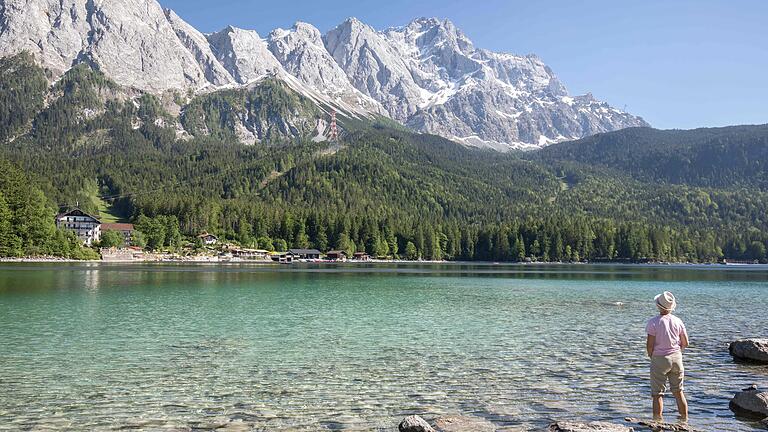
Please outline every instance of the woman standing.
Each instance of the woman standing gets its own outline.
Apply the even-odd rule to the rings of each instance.
[[[659,312],[657,316],[649,320],[646,327],[647,339],[647,353],[651,360],[650,373],[654,420],[663,422],[663,396],[667,388],[667,381],[669,381],[672,392],[676,399],[680,420],[686,422],[688,418],[688,407],[684,392],[684,369],[682,355],[683,350],[688,347],[688,335],[683,321],[672,314],[677,305],[674,295],[670,292],[665,292],[656,296],[654,300]]]

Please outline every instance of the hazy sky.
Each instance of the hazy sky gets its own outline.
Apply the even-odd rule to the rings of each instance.
[[[310,22],[325,32],[352,15],[378,29],[403,25],[414,18],[424,16],[451,19],[478,47],[519,54],[536,53],[551,67],[573,95],[591,92],[598,98],[643,117],[657,128],[688,128],[737,124],[768,123],[768,0],[645,0],[631,1],[609,0],[471,0],[334,0],[322,1],[300,0],[159,0],[163,6],[171,8],[202,32],[212,32],[229,25],[256,30],[263,36],[276,27],[288,28],[297,20]]]

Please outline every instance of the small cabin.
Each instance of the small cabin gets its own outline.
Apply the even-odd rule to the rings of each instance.
[[[272,261],[277,262],[283,264],[289,264],[293,262],[293,258],[295,258],[290,253],[284,252],[275,252],[270,254],[270,257]]]
[[[327,259],[333,261],[346,261],[347,259],[347,255],[345,251],[329,251],[326,255]]]
[[[367,253],[363,252],[356,252],[353,256],[353,260],[358,261],[368,261],[370,260],[370,256]]]
[[[292,255],[294,259],[309,260],[319,260],[322,254],[319,250],[313,249],[289,249],[288,254]]]
[[[215,245],[218,243],[218,237],[212,234],[207,233],[203,233],[198,236],[198,237],[204,245],[210,246]]]

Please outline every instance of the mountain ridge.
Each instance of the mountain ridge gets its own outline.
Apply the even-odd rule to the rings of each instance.
[[[289,30],[275,29],[265,38],[254,31],[228,27],[212,34],[203,34],[155,0],[129,0],[118,2],[99,0],[6,0],[0,10],[0,55],[10,56],[26,49],[57,78],[78,63],[89,63],[119,84],[157,95],[169,91],[205,92],[249,84],[276,74],[297,90],[336,109],[362,115],[385,115],[419,132],[434,133],[467,145],[502,150],[539,148],[549,144],[631,126],[648,126],[645,121],[586,95],[572,97],[551,69],[536,55],[519,56],[476,48],[470,39],[448,19],[418,18],[403,26],[377,30],[352,17],[323,35],[315,26],[299,21]]]
[[[632,128],[600,134],[574,141],[555,144],[534,153],[532,157],[550,163],[566,161],[588,166],[607,169],[630,176],[640,181],[662,182],[672,184],[686,184],[704,187],[733,188],[738,187],[768,189],[768,173],[765,168],[768,161],[768,124],[703,128],[662,130],[647,128]]]

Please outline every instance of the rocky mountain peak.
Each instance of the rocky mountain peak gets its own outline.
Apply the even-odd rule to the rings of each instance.
[[[279,62],[270,52],[266,42],[262,39],[256,31],[229,26],[221,31],[208,35],[207,39],[217,59],[234,78],[237,83],[246,84],[257,80],[283,69]]]
[[[391,34],[402,33],[405,40],[419,46],[435,46],[441,44],[447,44],[463,53],[470,53],[474,51],[474,47],[470,39],[448,19],[443,20],[436,18],[419,18],[414,20],[405,27],[388,29],[386,33]]]
[[[167,19],[174,30],[180,41],[189,51],[193,55],[200,66],[207,81],[215,86],[219,86],[231,84],[235,81],[232,76],[217,59],[210,46],[208,41],[205,36],[183,20],[173,11],[169,9],[164,10]]]
[[[298,34],[300,34],[309,39],[322,45],[322,33],[314,25],[301,21],[297,21],[291,29]]]
[[[373,29],[371,27],[357,18],[353,16],[349,17],[340,24],[340,26],[344,26],[352,28],[359,28],[364,27]]]
[[[569,96],[566,89],[553,72],[541,59],[534,55],[522,56],[479,49],[451,21],[434,18],[419,18],[402,27],[392,28],[379,32],[355,20],[347,20],[325,36],[326,47],[359,90],[382,103],[393,117],[420,131],[436,133],[472,145],[501,149],[518,148],[532,148],[617,128],[647,125],[643,120],[606,106],[599,106],[582,98]]]
[[[282,41],[286,44],[294,47],[297,45],[310,45],[324,48],[322,37],[322,33],[314,26],[308,23],[298,21],[289,29],[278,28],[272,31],[267,38],[268,43],[272,43],[276,41]]]
[[[439,134],[464,143],[501,149],[529,148],[631,126],[647,126],[643,120],[594,99],[591,95],[571,96],[552,70],[537,56],[499,53],[477,48],[467,36],[448,19],[418,18],[401,27],[379,31],[355,18],[349,18],[324,35],[313,25],[299,21],[289,30],[275,29],[265,40],[256,31],[230,27],[205,36],[172,11],[163,8],[154,0],[1,0],[0,5],[0,56],[12,55],[27,50],[44,66],[59,76],[77,63],[88,62],[119,84],[154,93],[170,90],[206,90],[251,84],[268,76],[278,76],[295,90],[306,93],[313,101],[343,106],[360,115],[384,113],[416,130]]]
[[[326,49],[320,31],[309,23],[297,22],[291,30],[277,29],[271,32],[267,41],[268,48],[287,73],[295,77],[303,84],[308,86],[314,90],[342,100],[349,104],[363,106],[375,113],[384,113],[382,107],[374,100],[358,91],[350,82],[345,73]]]
[[[323,39],[327,50],[346,74],[351,83],[361,92],[380,102],[393,118],[403,122],[416,111],[416,107],[422,100],[422,95],[406,62],[406,56],[383,35],[355,18],[350,18],[326,34]]]

